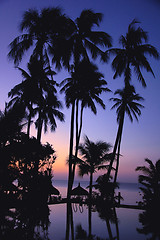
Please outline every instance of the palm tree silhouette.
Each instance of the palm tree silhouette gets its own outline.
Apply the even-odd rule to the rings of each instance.
[[[42,132],[42,128],[44,124],[44,132],[47,132],[48,126],[49,123],[50,127],[51,131],[55,131],[55,130],[57,126],[56,121],[55,117],[56,118],[62,122],[63,120],[64,122],[64,114],[60,111],[58,110],[62,108],[62,104],[61,103],[58,99],[56,95],[53,94],[53,92],[49,92],[43,101],[41,106],[37,106],[37,108],[35,108],[35,111],[39,113],[39,115],[37,119],[35,124],[38,129],[37,136],[37,140],[40,142]],[[40,121],[40,125],[39,123]]]
[[[101,141],[94,142],[90,141],[88,137],[86,135],[84,139],[84,144],[80,144],[79,148],[80,154],[82,158],[79,162],[78,166],[79,170],[79,174],[80,176],[84,176],[85,174],[89,174],[90,176],[89,191],[89,195],[91,201],[92,192],[93,178],[93,174],[99,170],[102,169],[106,169],[108,165],[105,164],[108,160],[109,153],[108,153],[111,147],[112,146],[108,143]]]
[[[66,105],[69,107],[71,103],[73,107],[76,108],[76,147],[74,157],[72,160],[77,158],[78,148],[79,143],[82,129],[83,114],[84,108],[89,107],[87,108],[91,108],[92,112],[96,115],[97,111],[95,103],[97,103],[105,109],[105,105],[102,100],[99,96],[102,92],[109,91],[111,91],[106,87],[107,83],[103,78],[103,74],[101,74],[98,70],[97,66],[86,60],[82,60],[75,68],[75,69],[72,73],[70,78],[65,79],[61,84],[63,86],[61,90],[61,92],[65,92],[66,100]],[[70,185],[73,185],[74,178],[75,172],[75,167],[76,165],[73,161],[72,176],[70,181],[73,183]],[[74,115],[72,115],[72,119],[74,119]],[[79,117],[79,113],[80,111],[80,115]],[[73,142],[73,137],[72,140]],[[73,151],[72,154],[73,156]]]
[[[119,162],[120,148],[121,141],[125,115],[126,113],[128,116],[132,123],[133,121],[133,116],[138,122],[138,116],[142,115],[141,114],[141,110],[139,109],[145,107],[139,103],[137,102],[144,100],[140,95],[135,92],[135,90],[134,86],[130,85],[125,86],[122,90],[118,89],[115,93],[115,95],[117,94],[121,97],[119,98],[109,98],[114,102],[114,106],[113,104],[112,109],[117,108],[116,113],[117,111],[117,121],[119,125],[115,142],[111,159],[107,174],[108,179],[109,181],[109,177],[113,163],[114,160],[116,155],[117,147],[118,147],[117,165],[116,168],[114,182],[116,182],[118,171]]]
[[[8,94],[8,97],[12,98],[11,99],[9,102],[7,107],[10,108],[17,105],[17,104],[22,106],[29,112],[28,115],[28,122],[27,133],[28,137],[29,137],[31,122],[32,118],[35,114],[34,112],[33,105],[37,102],[38,102],[37,98],[39,90],[38,87],[37,76],[36,78],[37,72],[39,70],[37,62],[33,61],[30,61],[27,66],[28,66],[28,73],[24,70],[22,68],[18,68],[21,72],[22,76],[24,79],[21,83],[17,85],[12,89],[10,91]],[[32,92],[31,90],[32,88]]]
[[[148,41],[148,34],[140,27],[136,27],[136,23],[140,23],[134,19],[128,26],[128,30],[125,36],[121,35],[119,41],[122,46],[122,48],[115,48],[108,50],[111,54],[115,54],[116,55],[112,63],[112,65],[114,72],[115,72],[114,77],[115,78],[124,74],[124,80],[125,84],[126,84],[130,83],[132,75],[132,68],[135,73],[137,77],[137,78],[141,83],[143,87],[146,87],[146,83],[141,71],[143,67],[147,72],[151,72],[154,77],[154,74],[149,62],[147,59],[146,55],[152,56],[156,59],[160,58],[159,57],[159,54],[155,47],[147,43]]]
[[[88,50],[91,54],[91,57],[94,59],[101,55],[101,60],[107,61],[107,58],[108,59],[104,53],[98,46],[103,47],[111,47],[111,41],[112,41],[111,37],[107,33],[100,31],[93,31],[93,28],[95,25],[98,26],[102,20],[102,14],[100,13],[95,13],[91,10],[87,9],[81,12],[80,17],[73,21],[71,25],[73,26],[73,32],[71,33],[69,38],[65,40],[65,45],[63,40],[62,44],[59,40],[60,44],[60,47],[57,47],[61,49],[66,53],[66,57],[65,62],[70,62],[73,58],[73,64],[70,68],[70,71],[72,68],[76,69],[80,61],[84,59],[89,61]],[[69,160],[69,174],[68,183],[72,182],[71,177],[72,179],[72,164],[73,146],[74,128],[75,102],[75,97],[74,90],[71,94],[69,101],[67,99],[67,104],[68,106],[72,105],[71,116],[70,141]],[[68,185],[68,196],[71,189],[71,185],[70,188]]]
[[[137,228],[137,231],[141,234],[149,235],[147,239],[159,239],[160,237],[159,221],[160,209],[159,203],[160,201],[160,159],[155,162],[155,165],[150,159],[146,158],[145,161],[146,162],[148,166],[138,166],[135,171],[139,171],[143,173],[138,177],[138,179],[139,183],[143,186],[139,187],[143,194],[143,202],[140,204],[143,204],[146,210],[139,214],[139,222],[142,223],[143,228]]]
[[[110,35],[105,32],[99,31],[94,31],[93,28],[95,25],[99,27],[100,22],[101,23],[103,16],[101,13],[96,13],[92,10],[88,9],[86,9],[81,12],[80,17],[76,18],[73,22],[74,27],[73,28],[74,30],[71,36],[67,41],[65,45],[68,50],[68,54],[69,52],[71,53],[67,55],[74,58],[74,64],[77,64],[83,58],[88,59],[89,61],[88,50],[91,54],[91,58],[95,59],[99,56],[100,56],[102,60],[106,61],[108,59],[106,54],[105,56],[104,53],[99,47],[110,47],[112,46],[111,41],[112,43],[112,39]]]
[[[153,71],[147,59],[146,55],[152,56],[156,59],[160,58],[159,57],[159,54],[156,49],[156,48],[151,45],[147,43],[148,39],[148,36],[146,32],[140,27],[136,28],[135,26],[138,22],[134,19],[129,25],[128,30],[125,36],[121,35],[119,42],[121,43],[122,47],[123,48],[114,48],[107,51],[106,50],[107,55],[109,51],[112,54],[117,54],[112,63],[113,70],[115,71],[114,78],[118,76],[124,75],[125,88],[126,96],[128,95],[127,90],[130,94],[130,84],[132,73],[131,71],[133,67],[133,69],[136,74],[138,79],[142,84],[143,87],[146,87],[146,83],[141,71],[141,67],[147,70],[147,72],[151,72],[154,77],[154,75]],[[109,169],[107,174],[109,180],[109,174],[110,174],[114,158],[118,147],[118,151],[120,154],[120,144],[121,140],[122,132],[124,117],[122,117],[118,119],[119,123],[119,126],[113,152],[112,160],[111,160]],[[136,114],[140,114],[138,107],[136,112],[131,111],[131,112],[137,120]],[[127,115],[128,114],[132,122],[132,118],[130,113],[128,111]],[[118,154],[118,159],[117,164],[119,161],[119,156]],[[122,112],[122,116],[124,114],[123,110]],[[117,178],[116,174],[115,176],[115,180]],[[142,98],[140,99],[136,99],[138,100],[142,100]],[[118,169],[118,164],[117,167]],[[117,175],[117,170],[116,173]]]
[[[48,67],[50,66],[49,53],[54,53],[51,45],[56,44],[57,37],[58,39],[66,34],[70,33],[68,25],[69,19],[63,14],[61,8],[55,7],[57,8],[45,8],[40,11],[34,9],[30,9],[24,12],[22,20],[20,24],[20,30],[22,34],[14,39],[9,45],[10,49],[8,56],[10,59],[14,59],[15,66],[20,63],[25,52],[32,48],[34,49],[31,55],[35,57],[41,61],[46,63]],[[54,62],[56,62],[56,66],[60,66],[59,59],[54,57]],[[27,33],[22,33],[25,31]]]
[[[160,183],[159,185],[160,177],[160,159],[156,161],[155,165],[150,159],[146,158],[145,161],[148,165],[148,167],[144,166],[138,166],[136,169],[136,171],[140,171],[145,175],[139,175],[138,182],[144,186],[139,188],[143,191],[143,196],[144,204],[150,205],[151,202],[155,204],[156,202],[159,203],[160,195]]]
[[[35,116],[38,112],[38,118],[36,122],[37,129],[37,138],[40,143],[42,128],[43,123],[45,123],[45,129],[47,132],[47,124],[49,119],[52,131],[56,129],[56,124],[54,116],[58,118],[59,120],[63,121],[64,117],[62,113],[58,111],[62,106],[56,95],[57,91],[55,87],[55,81],[49,78],[49,76],[55,74],[49,67],[42,66],[40,61],[34,58],[31,58],[28,64],[28,74],[24,69],[18,68],[21,72],[24,79],[21,83],[17,85],[10,91],[8,95],[12,98],[7,107],[11,107],[17,104],[21,104],[23,107],[29,111],[28,119],[28,123],[27,134],[29,138],[30,127],[31,123],[31,118]],[[43,112],[46,111],[46,113]]]

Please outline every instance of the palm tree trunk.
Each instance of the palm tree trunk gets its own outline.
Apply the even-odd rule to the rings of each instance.
[[[119,233],[118,220],[115,207],[113,208],[115,220],[116,230],[116,234],[117,240],[119,240]]]
[[[88,216],[89,230],[89,240],[93,239],[92,238],[92,224],[91,220],[92,214],[91,207],[92,209],[92,204],[91,200],[92,196],[92,188],[93,178],[93,174],[91,170],[90,174],[90,178],[89,191],[89,199],[88,212]]]
[[[108,231],[109,237],[110,240],[113,240],[113,237],[111,228],[110,223],[108,219],[106,219],[106,223]]]
[[[41,141],[42,127],[42,116],[41,118],[42,113],[40,109],[39,113],[38,126],[37,135],[37,139],[40,144]]]
[[[114,181],[114,185],[116,183],[117,179],[118,171],[119,165],[120,151],[121,144],[122,134],[121,135],[119,141],[118,147],[117,160],[116,168],[115,172]]]
[[[31,122],[31,113],[30,113],[28,118],[27,131],[27,136],[29,139],[30,134],[30,130]]]
[[[32,114],[32,102],[30,107],[29,111],[30,109],[28,120],[27,131],[27,135],[29,139],[30,133],[31,122]]]
[[[120,119],[119,124],[117,135],[116,140],[114,146],[113,152],[111,158],[110,164],[107,172],[107,183],[109,180],[110,175],[112,168],[113,162],[115,158],[116,153],[119,141],[121,137],[123,128],[124,119],[125,111],[123,111],[123,113]]]
[[[90,178],[89,191],[89,200],[91,203],[92,195],[92,190],[93,178],[93,174],[92,169],[90,173]]]
[[[76,133],[76,144],[75,159],[76,159],[78,154],[78,150],[80,139],[82,128],[82,123],[83,113],[83,109],[84,109],[82,105],[81,106],[81,112],[80,121],[79,132],[78,129],[78,121],[77,117],[78,119],[78,114],[76,114],[76,123],[77,121],[76,128],[77,126]],[[72,187],[73,185],[75,175],[75,171],[76,163],[74,163],[72,171]]]
[[[69,240],[70,226],[70,207],[71,203],[69,202],[68,201],[66,206],[67,206],[66,220],[66,233],[65,240]]]
[[[88,209],[88,223],[89,231],[88,238],[89,240],[93,239],[92,236],[92,215],[91,206],[91,202],[89,202]]]
[[[71,232],[72,240],[74,240],[74,227],[73,216],[72,205],[71,203],[70,208],[71,222]]]
[[[70,133],[70,142],[69,157],[69,167],[68,182],[67,198],[68,200],[70,199],[70,195],[72,187],[72,162],[73,148],[74,132],[74,120],[75,104],[75,100],[72,104],[71,120]]]

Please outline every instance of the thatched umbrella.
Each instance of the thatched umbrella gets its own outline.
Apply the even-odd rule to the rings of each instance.
[[[52,196],[52,194],[55,195],[60,195],[60,193],[58,189],[51,185],[50,190],[49,188],[49,192]]]
[[[72,189],[71,194],[71,195],[78,196],[87,196],[88,195],[88,191],[81,187],[80,184],[80,182],[76,188]]]

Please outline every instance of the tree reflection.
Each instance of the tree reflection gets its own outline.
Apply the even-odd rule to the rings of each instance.
[[[149,235],[150,235],[150,237],[146,239],[151,240],[153,240],[160,239],[160,207],[155,206],[154,208],[154,206],[139,214],[139,221],[142,225],[142,228],[137,228],[137,230],[140,234]]]
[[[119,235],[118,220],[116,212],[116,209],[110,206],[109,202],[102,200],[101,202],[100,200],[96,206],[97,212],[99,213],[99,217],[104,221],[106,222],[106,226],[108,231],[109,239],[111,240],[115,239],[119,240]],[[111,223],[114,224],[115,224],[116,230],[116,235],[118,236],[114,237],[112,233]]]
[[[20,240],[26,239],[39,240],[49,240],[48,233],[48,228],[50,224],[49,217],[49,209],[47,205],[40,208],[31,208],[11,209],[0,210],[0,216],[1,214],[0,223],[0,239],[7,240],[13,239]]]
[[[88,212],[88,231],[84,230],[81,224],[74,226],[74,222],[73,215],[72,206],[71,202],[67,204],[67,217],[66,232],[66,236],[65,240],[71,239],[74,240],[107,240],[107,239],[111,240],[115,239],[119,240],[119,236],[118,219],[116,213],[116,209],[111,206],[110,205],[107,201],[102,200],[101,202],[99,201],[95,204],[90,204],[92,203],[87,204]],[[97,211],[101,219],[106,222],[106,226],[108,233],[105,238],[101,238],[92,233],[92,213],[96,211]],[[116,232],[116,237],[112,232],[112,225],[115,224]],[[75,233],[74,231],[75,228]]]

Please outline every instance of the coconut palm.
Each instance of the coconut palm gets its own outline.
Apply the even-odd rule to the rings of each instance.
[[[110,100],[114,102],[114,105],[112,107],[112,109],[117,108],[116,113],[117,111],[117,120],[118,124],[119,124],[116,138],[114,146],[111,160],[110,165],[108,169],[107,176],[109,180],[109,178],[113,163],[114,160],[116,155],[117,147],[119,148],[118,150],[118,155],[121,153],[120,152],[120,147],[122,136],[124,122],[125,114],[127,114],[132,123],[134,117],[138,122],[138,116],[142,115],[141,114],[141,112],[140,108],[144,108],[144,106],[137,102],[144,100],[140,95],[135,92],[135,90],[134,86],[130,85],[125,86],[122,90],[118,89],[115,93],[116,96],[117,94],[121,97],[119,98],[111,98]],[[116,182],[118,170],[119,162],[119,156],[118,157],[117,155],[117,164],[114,181]]]
[[[107,61],[108,59],[108,55],[103,53],[102,49],[107,47],[107,48],[112,46],[112,39],[110,35],[105,32],[101,31],[93,30],[93,29],[96,25],[98,28],[102,20],[103,16],[101,13],[96,13],[92,10],[88,9],[86,9],[81,12],[80,16],[73,21],[68,21],[68,26],[70,30],[70,36],[60,41],[58,38],[57,41],[52,48],[55,58],[59,56],[64,64],[64,65],[68,65],[70,61],[74,60],[73,61],[73,65],[74,63],[75,65],[80,61],[85,58],[85,59],[89,60],[89,56],[88,53],[90,53],[93,60],[100,56],[102,61]]]
[[[64,114],[60,111],[58,110],[62,108],[62,104],[61,103],[58,99],[56,95],[51,92],[49,92],[45,98],[44,98],[41,106],[37,106],[34,111],[39,113],[38,117],[36,121],[36,126],[38,129],[37,134],[37,138],[40,142],[42,132],[42,128],[44,124],[44,132],[46,133],[48,129],[48,123],[50,126],[51,131],[55,131],[56,127],[57,127],[56,120],[57,119],[61,121],[61,122],[64,121]]]
[[[56,95],[55,81],[49,79],[49,76],[54,74],[56,74],[47,67],[42,66],[40,61],[34,58],[31,58],[28,64],[28,74],[24,69],[18,68],[21,72],[24,79],[21,83],[17,85],[9,92],[9,96],[12,98],[8,105],[9,107],[18,104],[20,104],[29,111],[28,120],[28,125],[27,132],[29,137],[29,131],[31,122],[31,118],[35,116],[38,112],[38,118],[36,122],[36,125],[38,129],[37,134],[37,138],[39,142],[41,138],[42,128],[43,123],[45,123],[45,131],[47,131],[47,124],[50,120],[51,130],[55,130],[56,126],[55,117],[62,121],[64,120],[64,116],[59,110],[62,106]],[[46,111],[46,113],[43,112]]]
[[[68,27],[66,30],[65,27],[68,22],[67,17],[63,14],[61,9],[57,7],[58,8],[45,8],[40,11],[34,9],[30,9],[24,12],[22,20],[20,24],[20,30],[22,34],[14,39],[9,45],[10,49],[8,56],[11,59],[13,59],[16,65],[20,63],[25,52],[32,48],[34,49],[31,55],[42,61],[46,63],[50,66],[49,59],[49,54],[51,46],[53,43],[53,38],[57,39],[57,36],[67,34]],[[54,60],[55,62],[55,57]]]
[[[27,66],[28,68],[28,74],[24,69],[20,68],[17,68],[21,71],[22,77],[25,79],[19,84],[18,84],[12,88],[8,94],[8,98],[9,96],[11,99],[8,104],[8,108],[12,107],[17,104],[22,106],[29,112],[28,115],[28,121],[27,134],[29,138],[29,135],[32,117],[35,115],[34,112],[33,105],[37,102],[38,102],[37,98],[39,90],[38,88],[38,84],[36,74],[37,76],[37,71],[39,71],[39,66],[37,61],[30,61]]]
[[[111,91],[106,87],[107,83],[103,78],[104,76],[98,70],[97,66],[88,61],[84,60],[82,60],[75,68],[75,69],[72,73],[70,78],[65,79],[61,84],[63,86],[61,90],[61,92],[65,92],[66,100],[66,105],[69,107],[72,102],[72,107],[76,108],[76,147],[74,157],[74,159],[76,159],[78,151],[78,147],[82,130],[83,112],[85,107],[91,108],[92,112],[96,115],[97,111],[95,103],[99,104],[104,109],[105,109],[105,105],[100,97],[99,97],[101,93],[107,91]],[[73,163],[72,176],[72,183],[73,185],[75,170],[75,163]],[[74,115],[72,115],[73,119],[72,118],[72,122],[74,118]],[[80,111],[80,117],[79,114],[79,109]],[[73,151],[72,154],[73,156]]]
[[[93,174],[99,170],[102,169],[106,169],[108,165],[104,164],[105,163],[108,161],[109,151],[111,147],[112,146],[108,143],[101,141],[94,142],[90,141],[88,137],[86,135],[84,139],[84,144],[80,144],[79,149],[80,156],[82,157],[82,158],[78,165],[79,169],[79,175],[82,176],[86,174],[88,175],[89,174],[90,175],[89,192],[90,200],[91,198],[92,192],[93,178]]]
[[[100,13],[95,13],[91,10],[87,9],[82,11],[79,18],[78,18],[74,21],[73,22],[73,31],[69,38],[65,40],[65,45],[63,40],[62,44],[59,40],[60,46],[57,44],[54,45],[54,47],[58,46],[58,47],[55,51],[54,49],[54,54],[55,56],[55,52],[59,53],[59,50],[65,52],[66,54],[66,58],[65,62],[69,62],[73,59],[74,68],[76,68],[79,63],[82,59],[86,59],[89,60],[88,51],[91,53],[91,57],[94,59],[98,57],[99,56],[101,56],[101,60],[102,59],[106,61],[109,58],[105,57],[104,52],[98,47],[111,47],[111,43],[112,39],[111,38],[107,33],[98,31],[93,31],[93,27],[96,25],[99,26],[99,25],[102,20],[102,14]],[[73,148],[74,125],[75,100],[75,96],[74,91],[72,92],[71,90],[71,94],[69,98],[69,99],[72,98],[72,102],[68,103],[67,104],[72,106],[71,117],[70,141],[69,162],[69,181],[67,182],[71,182],[71,177],[70,179],[72,168],[71,170],[72,166],[71,160],[72,162]]]
[[[122,48],[114,48],[109,50],[109,52],[115,55],[116,55],[112,63],[112,66],[115,73],[114,74],[114,78],[115,78],[124,74],[124,78],[125,84],[126,84],[130,83],[132,75],[132,68],[133,70],[137,76],[137,78],[141,83],[143,87],[146,87],[146,83],[141,70],[144,69],[148,72],[151,72],[154,77],[154,74],[149,62],[146,56],[148,55],[153,57],[157,60],[159,58],[159,54],[154,46],[151,45],[147,43],[148,41],[148,34],[140,27],[136,27],[136,23],[140,23],[134,19],[128,26],[128,30],[125,36],[121,35],[119,41],[122,46]]]
[[[150,159],[146,158],[145,161],[148,165],[148,167],[144,166],[138,166],[136,169],[136,171],[140,171],[145,175],[139,175],[138,182],[144,186],[139,188],[142,190],[143,194],[144,203],[147,204],[145,203],[149,204],[151,200],[157,200],[157,203],[159,203],[160,195],[160,183],[159,185],[160,177],[160,159],[156,161],[155,165]]]
[[[82,129],[83,115],[84,108],[90,108],[93,113],[97,115],[97,111],[95,103],[102,107],[104,109],[105,109],[105,105],[100,97],[101,93],[109,91],[111,91],[106,87],[107,83],[104,79],[104,78],[103,74],[99,72],[97,66],[87,61],[84,60],[80,62],[80,63],[76,69],[75,73],[75,77],[77,81],[77,88],[78,90],[76,102],[76,141],[75,160],[77,156],[79,143]],[[73,169],[73,177],[72,181],[74,180],[75,168],[76,164],[74,164]],[[78,112],[79,108],[79,103],[80,105],[80,118],[78,121],[79,114]]]

